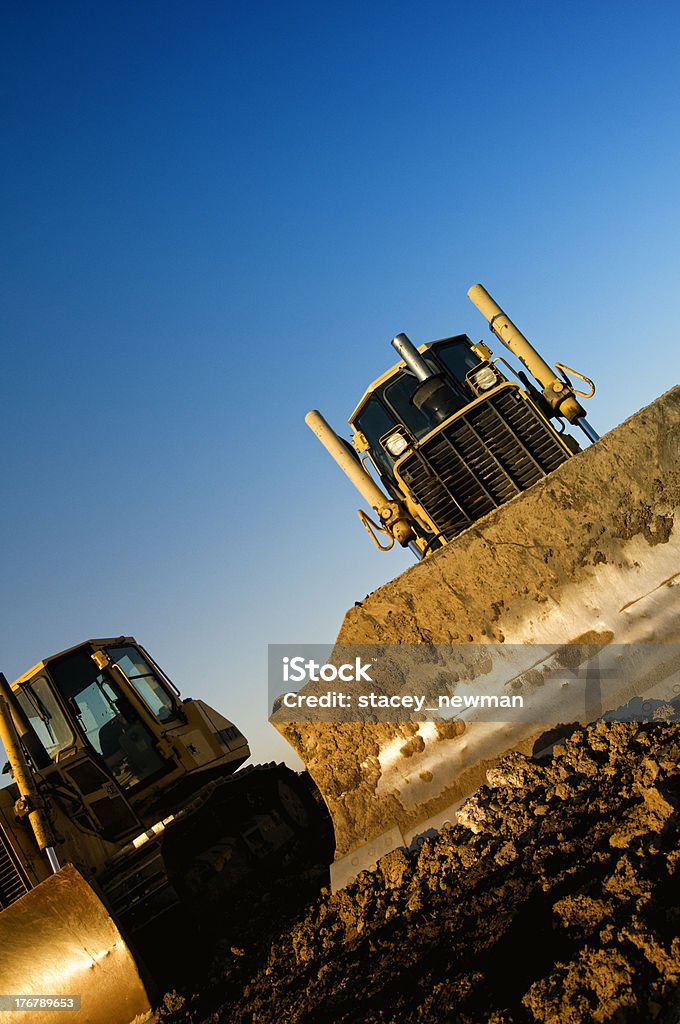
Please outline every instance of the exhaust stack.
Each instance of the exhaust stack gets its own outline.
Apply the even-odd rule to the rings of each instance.
[[[392,339],[391,344],[400,356],[408,369],[418,379],[418,385],[412,397],[412,404],[427,416],[435,425],[443,422],[460,409],[463,403],[455,394],[442,374],[435,373],[428,365],[406,334],[400,333]]]
[[[423,358],[406,334],[400,333],[392,339],[391,344],[409,369],[420,382],[424,382],[434,376],[433,372],[428,366]]]

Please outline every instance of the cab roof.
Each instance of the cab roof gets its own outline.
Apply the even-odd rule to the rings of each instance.
[[[136,642],[134,638],[130,636],[119,636],[111,638],[103,638],[87,640],[52,655],[37,663],[12,682],[12,687],[18,686],[28,681],[41,672],[47,669],[52,662],[64,655],[69,654],[81,648],[99,649],[113,645],[117,645],[129,643],[135,644]]]

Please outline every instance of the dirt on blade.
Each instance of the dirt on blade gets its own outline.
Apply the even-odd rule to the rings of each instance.
[[[468,800],[456,825],[424,841],[418,850],[389,853],[373,874],[362,873],[351,887],[332,896],[326,890],[298,916],[282,920],[277,936],[259,937],[255,915],[249,945],[219,953],[202,983],[189,986],[182,1009],[161,1014],[170,1020],[243,1024],[361,1024],[455,1024],[631,1024],[646,1021],[675,1024],[680,1020],[678,977],[680,970],[677,827],[679,728],[677,724],[598,723],[587,728],[578,727],[541,762],[513,753],[488,772],[487,784]]]

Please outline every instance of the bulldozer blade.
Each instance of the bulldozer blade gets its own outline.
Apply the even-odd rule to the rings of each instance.
[[[597,645],[662,644],[680,641],[678,602],[680,578],[680,386],[637,413],[532,487],[469,528],[446,546],[356,604],[347,613],[336,641],[338,645],[483,644]],[[327,803],[335,828],[336,860],[331,869],[332,887],[337,890],[391,849],[456,818],[456,808],[486,780],[487,769],[512,749],[529,754],[549,724],[468,722],[462,729],[439,729],[434,722],[297,722],[276,724],[300,756]],[[579,721],[593,720],[607,710],[594,705]]]
[[[101,900],[75,867],[67,865],[0,913],[0,1024],[16,1024],[25,1021],[34,1024],[128,1024],[153,1019],[147,993],[130,950]],[[66,1008],[53,1008],[55,999],[59,1000]],[[68,1008],[70,998],[76,999],[73,1010]]]

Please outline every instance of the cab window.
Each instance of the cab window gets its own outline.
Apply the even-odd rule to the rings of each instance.
[[[54,695],[46,678],[42,677],[34,680],[28,685],[24,685],[16,695],[19,703],[43,746],[51,758],[55,759],[58,752],[74,744],[74,737],[71,728]]]
[[[152,713],[160,722],[164,722],[177,716],[172,699],[155,674],[151,666],[135,646],[107,647],[107,652],[114,663],[120,668],[145,704]]]
[[[369,444],[371,454],[381,470],[389,476],[393,475],[393,461],[386,451],[380,444],[380,438],[396,427],[394,418],[375,396],[368,400],[355,420],[354,426],[364,434]]]
[[[168,768],[157,750],[153,735],[127,697],[111,672],[102,672],[95,665],[87,649],[78,649],[53,660],[50,665],[50,671],[62,697],[73,713],[87,743],[102,760],[120,786],[128,790],[149,781]]]
[[[471,351],[467,344],[461,339],[453,339],[453,340],[434,346],[431,352],[439,359],[446,370],[460,383],[464,384],[467,372],[480,364],[480,360]],[[471,401],[474,395],[470,394],[467,399]]]
[[[419,383],[412,374],[403,371],[384,386],[384,398],[394,411],[397,422],[405,424],[418,440],[423,437],[433,429],[433,425],[429,418],[412,404],[412,397]],[[434,367],[434,372],[438,372],[438,367]],[[432,366],[431,360],[426,361]]]

